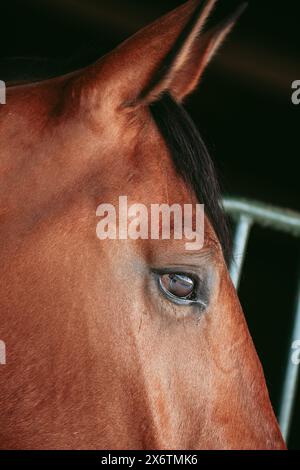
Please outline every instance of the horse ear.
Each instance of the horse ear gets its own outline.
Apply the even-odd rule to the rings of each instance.
[[[71,84],[71,90],[72,96],[78,97],[80,104],[90,111],[96,112],[103,106],[107,109],[118,108],[127,104],[136,103],[141,96],[146,96],[146,90],[149,90],[154,78],[166,64],[166,58],[171,57],[175,42],[182,42],[181,35],[187,36],[192,29],[195,35],[201,30],[214,5],[217,0],[190,0],[180,6],[141,30],[120,45],[110,53],[100,59],[94,64],[81,71],[79,75],[75,76]],[[186,41],[191,42],[191,38]]]
[[[169,91],[176,99],[180,100],[194,89],[200,78],[205,67],[233,25],[242,10],[240,9],[229,19],[219,27],[201,36],[202,29],[217,0],[190,0],[145,28],[144,28],[94,64],[75,76],[71,89],[73,97],[79,97],[79,101],[90,112],[97,113],[101,108],[105,114],[109,110],[122,108],[151,102],[159,97],[162,92]]]
[[[243,4],[229,17],[224,21],[205,33],[189,39],[185,43],[175,56],[173,62],[170,67],[166,70],[163,78],[157,82],[149,92],[147,96],[147,101],[152,102],[162,93],[166,91],[172,94],[177,101],[181,101],[187,96],[192,93],[199,83],[204,71],[214,55],[217,51],[235,24],[237,20],[246,8],[247,4]]]

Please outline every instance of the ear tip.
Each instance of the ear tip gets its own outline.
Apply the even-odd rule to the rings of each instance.
[[[249,5],[248,2],[243,2],[230,16],[225,19],[223,23],[223,27],[227,25],[229,28],[233,27],[238,20],[245,11]],[[221,26],[222,28],[222,24],[221,22]]]
[[[238,18],[244,13],[247,8],[248,8],[249,4],[248,2],[243,2],[237,9],[235,13],[236,18]]]

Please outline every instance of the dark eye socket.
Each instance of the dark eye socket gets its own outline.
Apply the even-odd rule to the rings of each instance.
[[[168,272],[166,273],[158,273],[158,283],[161,290],[167,299],[179,305],[191,305],[196,304],[203,308],[207,308],[207,299],[201,298],[200,290],[200,282],[197,276],[189,274],[177,272]]]

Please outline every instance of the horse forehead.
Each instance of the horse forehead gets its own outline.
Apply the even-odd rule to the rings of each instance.
[[[177,175],[171,160],[169,161],[162,156],[155,156],[152,160],[146,161],[142,157],[140,161],[130,162],[124,166],[123,171],[114,173],[111,172],[109,166],[106,172],[101,175],[101,179],[105,186],[105,190],[101,193],[102,197],[106,197],[111,200],[116,199],[121,195],[128,196],[133,202],[145,204],[158,203],[172,204],[176,203],[181,204],[189,202],[194,198],[191,192],[181,177]],[[139,155],[137,155],[135,160],[139,160]],[[120,166],[123,166],[121,161]]]
[[[131,195],[139,202],[159,202],[163,203],[174,202],[182,203],[191,201],[194,197],[193,193],[188,187],[184,180],[176,171],[172,156],[164,140],[155,126],[148,122],[145,130],[138,130],[130,145],[130,149],[123,148],[121,142],[114,160],[109,157],[105,162],[101,178],[111,196],[115,196],[121,193]]]
[[[103,115],[95,128],[89,129],[88,123],[74,128],[76,132],[72,132],[73,120],[68,127],[67,120],[61,128],[53,120],[53,131],[51,126],[52,120],[48,119],[62,84],[58,81],[44,86],[41,84],[22,87],[12,90],[10,100],[10,114],[18,117],[19,126],[23,128],[30,128],[30,132],[25,132],[24,140],[14,141],[14,147],[21,147],[20,155],[28,148],[28,152],[34,153],[35,149],[38,154],[48,152],[55,163],[56,156],[68,151],[66,159],[82,150],[83,155],[79,162],[74,159],[68,167],[75,174],[87,171],[90,175],[95,169],[95,176],[89,178],[91,184],[96,186],[96,196],[99,188],[99,198],[105,197],[108,202],[122,194],[130,196],[137,202],[146,203],[183,203],[191,201],[191,194],[182,178],[177,174],[172,160],[172,156],[158,130],[149,116],[149,110],[142,109],[131,119],[129,114],[123,113],[117,113],[109,114],[109,120]],[[45,119],[50,130],[44,139],[40,139],[39,131]],[[84,161],[89,153],[93,154],[85,166]],[[44,144],[46,150],[41,152]],[[29,143],[26,147],[27,139],[28,135]],[[83,178],[85,185],[87,179]],[[30,102],[30,106],[24,106]],[[89,145],[85,148],[88,141]],[[63,141],[64,145],[60,147]]]

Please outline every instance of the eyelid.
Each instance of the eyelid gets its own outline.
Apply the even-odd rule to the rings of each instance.
[[[196,269],[197,268],[193,269],[191,267],[179,266],[175,266],[163,268],[152,268],[152,272],[157,275],[170,274],[176,274],[190,277],[191,278],[197,282],[202,282],[202,279],[200,275],[197,271]]]
[[[208,306],[208,304],[199,298],[195,299],[190,299],[180,298],[176,296],[170,292],[166,290],[162,283],[161,278],[162,274],[179,274],[190,277],[196,281],[197,290],[199,290],[199,284],[201,283],[201,279],[194,273],[189,273],[179,269],[178,270],[174,269],[167,268],[165,269],[157,269],[153,270],[154,274],[155,274],[160,291],[169,299],[174,303],[181,306],[198,306],[205,310]]]

